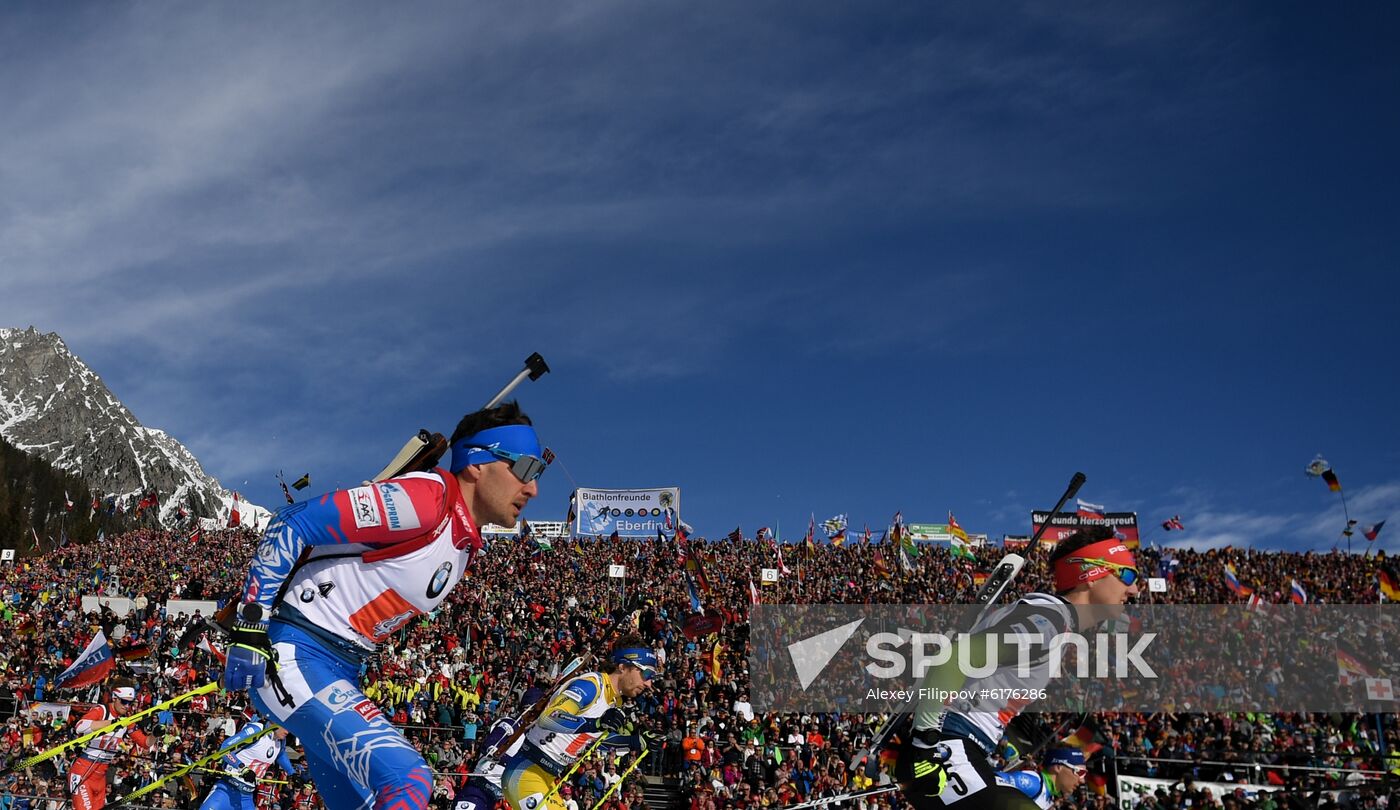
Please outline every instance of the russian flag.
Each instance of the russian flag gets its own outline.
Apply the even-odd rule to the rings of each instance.
[[[1290,600],[1296,604],[1305,604],[1308,598],[1305,590],[1296,579],[1291,579],[1291,589]]]
[[[55,679],[55,688],[77,688],[99,683],[104,680],[114,667],[115,661],[113,654],[103,631],[99,630],[97,634],[79,657]]]
[[[1076,499],[1078,515],[1085,518],[1094,519],[1103,519],[1106,510],[1104,506],[1090,503]]]

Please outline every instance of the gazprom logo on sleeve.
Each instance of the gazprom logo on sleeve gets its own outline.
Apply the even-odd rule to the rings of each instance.
[[[388,528],[395,531],[419,529],[420,525],[419,520],[411,500],[402,486],[394,483],[382,483],[377,486],[384,507]]]

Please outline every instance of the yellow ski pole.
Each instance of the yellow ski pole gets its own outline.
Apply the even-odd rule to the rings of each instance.
[[[49,749],[17,763],[3,773],[25,769],[48,760],[65,750],[87,742],[96,737],[110,732],[116,729],[128,726],[149,715],[207,693],[217,690],[219,686],[217,682],[211,682],[141,711],[117,719],[103,728]]]
[[[130,793],[107,805],[109,810],[113,810],[130,801],[152,792],[168,782],[181,777],[225,755],[248,745],[260,738],[279,729],[274,725],[270,725],[258,733],[220,749],[209,755],[186,765],[180,767],[168,775]]]
[[[619,790],[621,786],[627,777],[640,763],[649,754],[649,749],[644,748],[641,752],[613,784],[593,806],[590,810],[598,810],[614,792]]]
[[[542,805],[547,803],[569,779],[581,765],[605,740],[609,736],[609,732],[604,732],[582,752],[572,765],[561,777],[556,780],[541,801]]]

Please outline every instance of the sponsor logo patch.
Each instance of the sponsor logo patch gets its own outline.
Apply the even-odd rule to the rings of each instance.
[[[382,717],[382,713],[377,706],[370,699],[364,699],[354,705],[354,709],[362,718],[368,722],[374,722]]]
[[[412,502],[407,493],[401,485],[392,483],[383,483],[378,485],[379,494],[382,501],[389,529],[394,531],[413,530],[420,528],[419,520]]]
[[[315,694],[315,699],[332,708],[337,713],[352,708],[352,700],[363,699],[349,681],[341,679],[333,682]]]
[[[381,641],[398,629],[420,611],[394,590],[390,589],[380,594],[349,617],[349,624],[364,636],[376,642]]]
[[[356,527],[360,529],[373,528],[383,525],[373,491],[370,487],[358,487],[350,489],[347,493]]]
[[[436,569],[426,592],[426,597],[430,599],[434,599],[438,597],[446,587],[450,577],[453,567],[452,562],[448,561],[443,563]]]

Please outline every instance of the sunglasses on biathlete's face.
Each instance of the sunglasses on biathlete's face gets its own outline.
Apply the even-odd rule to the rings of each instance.
[[[1106,560],[1097,558],[1073,558],[1072,562],[1079,562],[1111,569],[1116,577],[1126,586],[1131,586],[1139,583],[1140,576],[1136,568]]]
[[[547,468],[547,464],[544,460],[534,456],[515,453],[496,447],[483,448],[500,460],[511,462],[511,471],[522,484],[527,484],[539,478]]]

